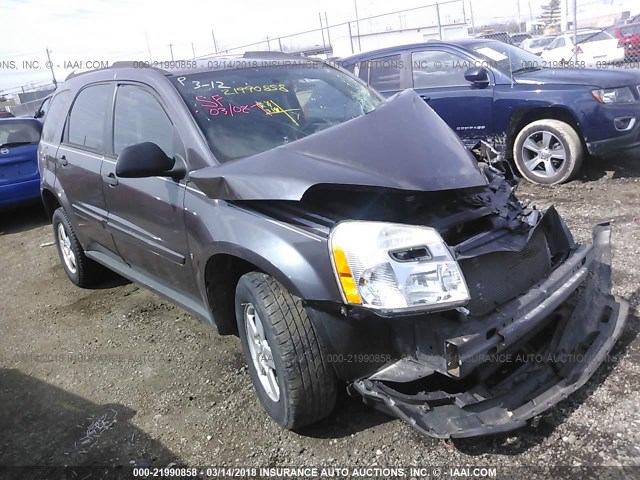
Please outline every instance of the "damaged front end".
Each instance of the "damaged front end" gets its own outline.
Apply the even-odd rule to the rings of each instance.
[[[621,334],[628,310],[628,304],[610,295],[611,283],[610,229],[608,225],[597,225],[593,232],[593,245],[580,245],[548,278],[532,287],[526,294],[503,305],[492,314],[476,318],[469,316],[465,321],[468,327],[444,340],[444,356],[430,359],[420,355],[404,358],[369,377],[354,382],[352,388],[362,395],[366,403],[402,419],[421,432],[438,438],[475,436],[508,431],[525,425],[527,420],[543,412],[585,384],[606,357]],[[418,380],[414,379],[425,368],[433,372]]]
[[[445,192],[402,193],[397,191],[328,187],[309,191],[300,203],[266,202],[254,207],[266,215],[302,227],[330,234],[342,220],[373,220],[414,225],[429,225],[440,233],[465,277],[470,299],[466,304],[448,309],[397,312],[369,308],[365,305],[342,305],[307,300],[307,308],[328,349],[328,354],[339,376],[350,382],[350,391],[359,393],[367,404],[400,418],[422,433],[438,438],[465,437],[496,433],[518,428],[583,385],[605,359],[621,333],[629,309],[626,302],[611,296],[610,227],[604,223],[593,230],[593,244],[576,244],[564,222],[553,206],[544,212],[527,206],[515,198],[515,182],[508,182],[497,164],[483,166],[488,186]]]

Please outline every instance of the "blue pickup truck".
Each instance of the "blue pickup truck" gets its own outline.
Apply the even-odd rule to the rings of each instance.
[[[579,171],[586,153],[597,156],[640,146],[640,70],[613,68],[606,69],[570,68],[545,62],[541,58],[514,46],[497,41],[484,39],[467,39],[454,42],[429,41],[425,43],[393,47],[359,54],[341,60],[340,65],[366,82],[386,97],[412,87],[447,123],[470,146],[481,140],[505,146],[509,158],[513,159],[520,173],[530,181],[543,184],[556,184],[568,181]]]

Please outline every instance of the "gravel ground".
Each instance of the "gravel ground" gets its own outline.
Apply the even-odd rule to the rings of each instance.
[[[495,467],[510,465],[583,465],[640,466],[640,358],[639,321],[636,311],[640,297],[640,151],[620,157],[590,161],[583,178],[558,187],[520,186],[521,196],[543,207],[554,203],[579,240],[589,240],[591,225],[604,219],[613,221],[614,273],[615,293],[630,300],[633,313],[610,361],[603,365],[586,386],[539,418],[536,424],[505,435],[445,442],[421,436],[400,421],[389,418],[363,405],[359,400],[342,395],[334,414],[319,424],[295,433],[278,428],[262,411],[255,396],[237,337],[219,337],[204,323],[144,289],[116,278],[90,291],[77,288],[67,280],[57,258],[51,229],[38,206],[1,214],[0,253],[4,273],[0,287],[2,306],[0,313],[0,465],[166,465],[172,462],[190,465],[290,466],[295,465],[481,465]]]

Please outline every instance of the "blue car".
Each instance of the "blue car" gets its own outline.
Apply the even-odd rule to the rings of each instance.
[[[38,200],[40,199],[40,181],[37,162],[37,150],[43,124],[38,120],[30,118],[9,118],[0,120],[0,208]]]
[[[628,69],[602,69],[570,68],[545,62],[539,57],[514,46],[497,41],[484,39],[465,39],[454,43],[437,41],[388,48],[356,55],[341,60],[340,64],[385,96],[390,96],[404,89],[413,88],[447,123],[470,146],[481,140],[506,146],[507,157],[513,160],[521,174],[530,181],[543,184],[558,184],[569,180],[577,173],[587,152],[593,155],[608,154],[640,146],[640,71]]]

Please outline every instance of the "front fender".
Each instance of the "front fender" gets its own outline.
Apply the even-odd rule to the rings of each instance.
[[[209,259],[216,255],[224,254],[239,258],[256,266],[260,270],[274,277],[293,294],[305,300],[328,301],[342,302],[332,268],[326,238],[319,234],[315,234],[273,219],[244,207],[223,201],[209,199],[203,196],[190,196],[185,203],[187,214],[185,219],[189,245],[193,260],[194,267],[204,299],[206,298],[205,285],[206,266]]]

